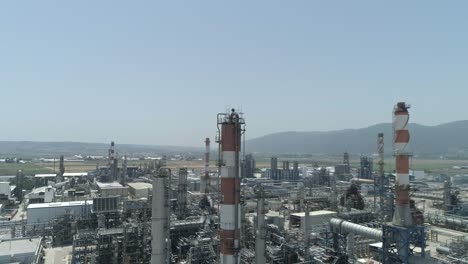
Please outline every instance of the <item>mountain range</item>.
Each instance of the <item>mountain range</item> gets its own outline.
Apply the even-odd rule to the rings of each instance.
[[[324,132],[285,132],[275,133],[252,139],[246,141],[246,153],[305,154],[338,154],[346,151],[355,154],[371,154],[377,152],[377,134],[383,131],[385,140],[385,150],[386,154],[391,154],[393,136],[392,123],[383,123],[364,128],[356,129],[348,129]],[[409,124],[410,138],[408,149],[416,154],[422,154],[436,156],[451,153],[456,153],[461,150],[468,152],[468,119],[434,126],[427,126],[413,123]],[[14,141],[0,141],[0,155],[6,157],[18,156],[28,157],[84,154],[89,155],[107,155],[108,143],[56,142]],[[121,144],[117,142],[116,149],[119,153],[141,156],[155,154],[167,154],[167,155],[184,153],[203,154],[203,146],[197,147],[165,146],[126,144]],[[216,151],[213,143],[211,151]]]
[[[67,142],[48,142],[26,141],[0,141],[0,156],[7,157],[21,157],[25,158],[36,157],[55,157],[59,155],[71,156],[79,154],[86,155],[90,155],[107,156],[107,152],[111,144],[99,143]],[[132,144],[120,144],[116,143],[115,150],[123,155],[143,156],[160,155],[164,154],[167,155],[185,153],[202,153],[202,148],[189,147],[173,146],[142,145]]]
[[[339,130],[324,132],[283,132],[266,135],[258,138],[251,139],[246,141],[246,148],[247,152],[271,153],[312,153],[335,154],[347,151],[351,153],[371,154],[377,152],[377,133],[384,132],[385,152],[390,153],[392,148],[393,132],[391,123],[383,123],[364,128]],[[456,152],[460,150],[468,149],[468,120],[462,120],[443,124],[435,126],[427,126],[413,123],[408,125],[410,136],[409,150],[415,153],[439,155],[450,152]]]

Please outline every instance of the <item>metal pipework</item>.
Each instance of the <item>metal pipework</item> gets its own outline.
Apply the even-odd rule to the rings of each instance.
[[[332,229],[332,231],[337,232],[343,234],[347,234],[351,233],[369,238],[378,241],[382,241],[383,237],[383,231],[381,230],[368,227],[357,224],[350,222],[337,218],[333,218],[331,219],[330,220],[330,225]]]
[[[152,185],[153,190],[152,207],[152,226],[151,224],[152,240],[151,245],[152,247],[151,264],[158,264],[169,263],[170,248],[169,225],[170,210],[169,201],[169,191],[168,180],[171,175],[171,170],[168,168],[159,168],[157,175],[152,175],[153,182]]]
[[[437,253],[446,255],[450,255],[451,253],[450,248],[445,246],[437,246],[436,250],[437,252]]]
[[[353,183],[368,184],[374,184],[374,180],[366,179],[356,178],[352,178],[354,179],[351,179],[352,184]]]
[[[447,226],[453,226],[465,228],[468,226],[468,219],[464,219],[455,217],[445,216],[445,221]]]

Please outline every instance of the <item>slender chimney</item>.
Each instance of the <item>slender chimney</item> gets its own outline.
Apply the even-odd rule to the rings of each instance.
[[[60,156],[59,165],[59,172],[56,178],[57,178],[56,182],[59,183],[63,181],[63,176],[65,171],[64,162],[64,156],[62,155]]]
[[[115,149],[115,145],[114,141],[112,141],[109,149],[108,150],[108,166],[110,170],[109,177],[108,181],[112,182],[117,180],[117,165]]]
[[[153,174],[152,191],[153,195],[152,200],[152,221],[151,228],[152,240],[151,244],[152,248],[151,257],[151,264],[169,264],[169,250],[170,246],[169,229],[169,212],[170,208],[169,203],[169,191],[168,180],[171,175],[170,169],[166,168],[159,168],[157,175]]]
[[[408,125],[409,119],[409,112],[408,114],[409,105],[403,102],[398,102],[394,109],[393,121],[394,135],[394,153],[396,161],[395,199],[395,211],[393,219],[393,224],[397,226],[409,227],[413,225],[413,221],[409,204],[410,200],[409,169],[409,154],[407,150],[409,139]]]
[[[211,139],[207,138],[205,140],[205,158],[204,156],[205,163],[204,172],[204,176],[202,176],[200,184],[200,192],[203,193],[208,193],[209,178],[209,165],[210,145],[210,140]]]
[[[187,168],[180,168],[179,171],[178,193],[178,197],[177,202],[178,206],[177,211],[177,217],[179,220],[184,219],[186,218],[187,204],[187,177],[188,171],[187,173]]]
[[[126,184],[127,178],[127,157],[125,154],[122,166],[122,170],[120,174],[120,184],[124,186]]]
[[[258,186],[260,187],[256,190],[257,198],[257,221],[256,230],[255,253],[255,264],[262,264],[266,263],[266,239],[265,216],[265,195],[263,186]]]
[[[241,210],[239,205],[240,201],[240,162],[239,153],[241,149],[241,137],[243,130],[244,119],[233,109],[231,113],[226,113],[218,114],[218,126],[221,125],[221,149],[222,155],[221,182],[221,191],[222,201],[220,205],[220,264],[240,264],[240,254],[239,256],[240,246]]]

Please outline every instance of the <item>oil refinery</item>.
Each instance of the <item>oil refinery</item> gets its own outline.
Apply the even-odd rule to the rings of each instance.
[[[468,183],[456,182],[457,178],[413,170],[412,165],[413,153],[408,144],[413,140],[409,125],[410,105],[399,101],[393,108],[393,135],[385,135],[380,131],[372,137],[376,154],[372,156],[348,152],[344,146],[338,161],[321,163],[295,159],[280,153],[271,154],[263,163],[256,159],[256,153],[246,153],[245,128],[247,121],[243,113],[234,109],[218,114],[212,128],[217,134],[200,140],[199,164],[187,159],[183,166],[173,166],[166,155],[153,158],[135,159],[128,153],[119,154],[119,145],[112,142],[103,158],[90,170],[68,172],[66,159],[62,156],[52,159],[55,173],[30,175],[20,170],[8,179],[0,178],[0,264],[9,263],[39,264],[44,263],[96,264],[100,263],[203,264],[285,264],[406,263],[468,263]],[[384,145],[384,137],[392,138],[393,145],[388,147]],[[26,191],[26,181],[33,182],[33,189]]]

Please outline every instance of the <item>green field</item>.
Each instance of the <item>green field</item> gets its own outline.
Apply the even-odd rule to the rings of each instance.
[[[420,160],[412,159],[410,167],[415,170],[424,170],[430,173],[442,173],[451,174],[468,173],[468,170],[454,170],[452,166],[462,166],[467,164],[468,162],[457,160]],[[51,173],[58,171],[58,164],[48,163],[27,163],[23,164],[19,163],[0,163],[0,176],[5,175],[15,175],[17,170],[19,169],[23,170],[26,175],[31,175],[41,173]],[[98,166],[106,166],[107,162],[102,160],[101,161],[69,162],[65,162],[65,172],[86,172],[93,171]],[[168,161],[167,165],[172,169],[176,169],[182,167],[202,169],[204,164],[203,161]],[[322,161],[306,161],[304,160],[299,163],[309,165],[316,164],[328,166],[332,166],[338,163],[339,161],[326,160]],[[385,172],[392,172],[395,167],[394,160],[386,159],[385,166]],[[138,166],[143,165],[149,161],[129,161],[128,166]],[[266,168],[270,166],[270,163],[266,161],[260,161],[256,163],[258,168]],[[355,167],[359,166],[359,160],[351,160],[351,166]],[[377,162],[374,161],[374,170],[378,169]],[[211,161],[210,167],[214,168],[215,162]],[[278,167],[282,166],[281,161],[279,161]]]
[[[0,163],[0,176],[11,175],[16,175],[18,169],[19,170],[23,170],[24,174],[26,175],[30,175],[44,173],[48,173],[52,172],[52,170],[34,163],[24,163],[26,164],[18,163]]]

